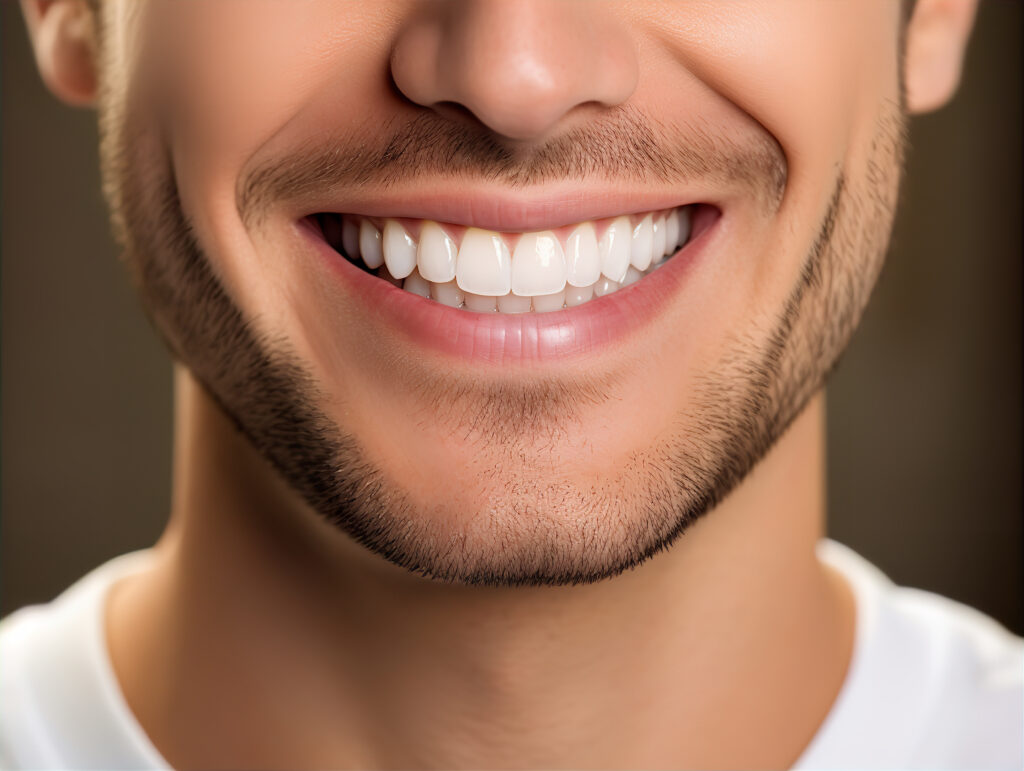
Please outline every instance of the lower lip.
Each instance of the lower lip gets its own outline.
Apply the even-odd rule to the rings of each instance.
[[[661,315],[682,286],[717,229],[720,213],[711,207],[698,207],[690,242],[658,268],[634,284],[572,308],[542,313],[531,312],[521,314],[483,313],[454,308],[404,290],[357,267],[335,251],[309,227],[300,228],[313,242],[352,298],[363,305],[365,315],[420,346],[475,363],[501,365],[549,364],[599,352],[622,344]]]

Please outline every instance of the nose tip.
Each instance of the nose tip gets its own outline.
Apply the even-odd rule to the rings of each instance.
[[[391,74],[396,86],[408,100],[447,115],[452,104],[461,106],[494,133],[514,140],[538,140],[552,132],[569,114],[582,105],[615,106],[627,101],[637,87],[638,67],[635,50],[625,25],[616,25],[607,15],[605,4],[575,0],[460,0],[430,5],[400,32],[392,51]]]

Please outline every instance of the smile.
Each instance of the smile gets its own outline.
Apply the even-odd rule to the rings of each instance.
[[[413,294],[468,311],[513,314],[532,312],[549,312],[577,306],[633,284],[656,269],[690,240],[693,205],[579,223],[553,230],[508,234],[472,227],[445,225],[429,220],[405,220],[325,213],[314,216],[327,243],[353,264]]]
[[[662,315],[717,229],[721,212],[715,205],[697,203],[599,218],[542,230],[507,232],[430,220],[318,211],[303,218],[301,232],[312,241],[349,296],[366,308],[366,320],[377,324],[378,333],[396,332],[415,344],[472,361],[503,364],[547,363],[597,351],[618,344]]]

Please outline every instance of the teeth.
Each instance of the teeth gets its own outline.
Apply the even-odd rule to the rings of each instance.
[[[448,236],[441,226],[431,221],[425,221],[421,229],[417,259],[418,268],[421,274],[429,281],[444,283],[455,279],[456,271],[456,263],[458,250],[454,240]]]
[[[679,232],[674,248],[684,244],[689,240],[691,232],[691,214],[690,207],[683,207],[675,210],[675,215],[678,219],[679,227]]]
[[[647,215],[633,228],[630,263],[641,271],[646,270],[652,261],[653,237],[653,224],[651,215]]]
[[[526,233],[521,236],[512,258],[511,281],[511,291],[516,294],[530,296],[547,295],[562,291],[566,282],[566,270],[565,259],[562,248],[555,234],[549,231],[537,233]]]
[[[497,310],[504,313],[525,313],[531,310],[531,296],[521,296],[514,293],[510,293],[497,298]]]
[[[563,242],[554,231],[522,232],[512,253],[501,233],[470,227],[465,229],[460,244],[437,222],[422,220],[417,240],[398,219],[383,219],[381,230],[371,219],[355,215],[317,215],[326,241],[354,261],[363,263],[374,274],[412,293],[455,308],[484,312],[518,313],[555,311],[576,306],[631,285],[662,265],[691,235],[691,206],[684,206],[665,212],[617,217],[608,222],[599,240],[594,222],[584,222],[558,232],[570,232]]]
[[[497,309],[497,298],[493,296],[488,296],[470,293],[466,292],[464,301],[466,309],[478,312],[495,312]]]
[[[565,302],[566,294],[563,290],[557,293],[533,297],[533,309],[537,312],[545,312],[561,310]],[[499,302],[499,310],[500,308],[500,300]]]
[[[664,217],[658,216],[653,221],[653,237],[652,262],[659,262],[665,257],[666,247],[666,225]]]
[[[460,289],[454,280],[443,283],[432,283],[430,289],[430,296],[435,300],[451,307],[460,307],[464,301],[465,297],[465,293]]]
[[[628,217],[623,216],[615,219],[608,226],[599,243],[599,254],[601,262],[601,273],[614,281],[620,280],[624,275],[630,262],[631,238],[632,228]]]
[[[426,298],[431,298],[431,285],[415,270],[403,281],[402,288],[408,291]]]
[[[600,276],[601,266],[598,244],[594,227],[591,223],[587,222],[580,225],[572,232],[567,240],[565,252],[567,283],[573,287],[587,287],[596,282]]]
[[[565,294],[565,303],[567,307],[574,307],[590,300],[594,294],[594,285],[583,287],[567,286]]]
[[[601,297],[619,290],[619,284],[604,276],[594,285],[594,295]]]
[[[382,265],[384,261],[381,243],[381,233],[368,219],[363,219],[360,224],[359,235],[359,246],[362,260],[371,270],[375,270]]]
[[[640,280],[644,274],[631,265],[627,270],[626,275],[620,284],[623,287],[634,283]]]
[[[512,264],[509,250],[504,241],[498,234],[476,228],[468,228],[464,234],[458,254],[456,268],[456,279],[460,288],[469,293],[495,297],[511,292]]]
[[[345,252],[351,260],[357,260],[360,258],[359,245],[359,226],[349,217],[344,217],[342,227],[342,245]]]
[[[399,279],[407,277],[417,266],[417,245],[401,224],[394,220],[388,219],[383,232],[382,247],[384,261],[390,274]]]

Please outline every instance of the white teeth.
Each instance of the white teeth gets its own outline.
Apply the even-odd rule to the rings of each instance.
[[[604,233],[599,243],[599,254],[601,262],[601,273],[614,281],[618,281],[623,277],[630,262],[632,228],[628,217],[622,216],[612,221]]]
[[[666,226],[664,217],[659,216],[653,219],[653,238],[652,261],[659,262],[665,257],[666,247]]]
[[[494,297],[506,294],[511,291],[512,263],[509,251],[503,240],[498,234],[476,228],[468,228],[465,232],[458,254],[456,269],[456,279],[460,288],[469,293]],[[467,308],[470,301],[467,295]]]
[[[511,289],[515,294],[533,296],[552,294],[563,290],[566,282],[566,266],[562,248],[555,234],[549,231],[525,233],[520,237],[512,258]]]
[[[651,215],[646,215],[637,226],[633,229],[630,261],[633,266],[642,271],[647,269],[651,263],[653,243],[653,223]]]
[[[493,296],[488,296],[470,293],[466,292],[464,300],[466,309],[478,312],[495,312],[497,309],[497,298]]]
[[[365,217],[350,215],[323,215],[318,218],[326,241],[357,263],[360,259],[370,272],[410,292],[452,307],[482,312],[524,313],[554,311],[579,305],[631,285],[660,265],[690,238],[690,206],[644,215],[634,227],[629,216],[613,218],[598,241],[594,222],[583,222],[574,226],[564,242],[552,231],[522,233],[512,254],[501,233],[472,227],[466,228],[459,246],[438,222],[422,221],[418,242],[398,219],[383,219],[383,231]]]
[[[679,222],[677,210],[672,210],[667,216],[665,220],[665,230],[666,252],[674,252],[679,240]]]
[[[454,280],[443,283],[432,283],[430,286],[430,294],[433,299],[446,305],[457,308],[461,306],[465,298],[465,294],[458,286]]]
[[[360,258],[359,247],[359,226],[349,216],[343,217],[342,232],[342,245],[345,252],[348,257],[353,260],[357,260]]]
[[[627,271],[626,275],[620,284],[621,288],[639,281],[643,277],[643,273],[631,265]]]
[[[545,312],[561,310],[565,302],[566,293],[563,291],[557,293],[533,297],[533,310],[537,312]],[[500,308],[500,300],[499,302],[499,310]]]
[[[686,243],[689,239],[691,231],[691,215],[690,206],[675,209],[675,215],[678,219],[679,227],[679,231],[675,246],[677,247]]]
[[[566,286],[565,303],[567,307],[574,307],[590,300],[594,294],[594,285],[583,287]]]
[[[606,277],[603,276],[594,286],[594,294],[600,297],[614,292],[618,290],[620,286],[618,283]]]
[[[512,293],[497,298],[497,308],[500,312],[507,313],[522,313],[529,312],[531,308],[531,297],[527,296],[522,296]]]
[[[381,243],[381,233],[368,219],[363,219],[360,224],[359,239],[359,244],[362,260],[373,271],[382,265],[384,261]]]
[[[383,233],[382,246],[384,260],[389,272],[396,278],[406,278],[416,267],[416,261],[417,245],[401,224],[394,220],[386,220]]]
[[[451,281],[455,278],[457,256],[458,250],[454,241],[437,222],[425,221],[421,229],[417,258],[418,270],[427,280],[440,283]]]
[[[596,282],[600,276],[601,266],[598,244],[594,227],[591,223],[587,222],[575,228],[566,241],[565,257],[566,265],[566,282],[573,287],[584,287],[589,286]]]
[[[403,289],[426,298],[430,298],[431,294],[430,289],[430,285],[415,269],[404,281],[402,285]]]

